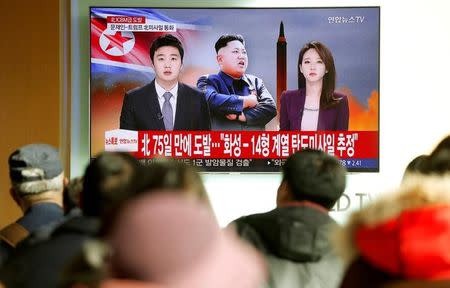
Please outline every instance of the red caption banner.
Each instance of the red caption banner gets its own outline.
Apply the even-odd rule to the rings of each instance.
[[[319,149],[339,158],[352,159],[371,159],[378,158],[379,153],[378,136],[378,131],[313,132],[247,131],[209,131],[205,132],[187,131],[138,131],[138,151],[132,154],[139,158],[151,158],[161,156],[179,158],[232,158],[236,159],[245,158],[286,158],[295,151],[307,148]]]
[[[145,24],[146,18],[141,16],[107,16],[107,23],[115,23],[130,24],[134,24],[138,23],[141,24]]]

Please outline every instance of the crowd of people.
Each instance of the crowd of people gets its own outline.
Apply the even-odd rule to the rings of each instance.
[[[414,158],[406,169],[399,188],[372,201],[360,210],[353,213],[345,225],[339,226],[328,213],[346,189],[346,170],[336,158],[318,150],[302,150],[290,155],[282,169],[282,180],[277,191],[276,208],[269,212],[241,217],[222,229],[218,225],[200,176],[194,168],[176,160],[163,158],[145,166],[125,152],[103,152],[88,164],[83,176],[67,181],[57,149],[47,144],[31,144],[18,148],[9,158],[11,196],[23,211],[23,216],[0,231],[0,287],[118,287],[239,287],[246,288],[271,287],[450,287],[450,256],[448,248],[450,241],[450,135],[429,154]]]

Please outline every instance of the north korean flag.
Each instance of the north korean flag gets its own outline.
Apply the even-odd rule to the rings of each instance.
[[[145,19],[162,23],[175,23],[177,27],[176,32],[169,32],[177,37],[182,42],[186,50],[186,40],[190,37],[196,37],[197,33],[209,24],[201,21],[186,23],[172,19],[153,9],[105,8],[91,8],[91,34],[90,38],[91,44],[91,63],[102,64],[139,70],[151,70],[151,62],[149,54],[151,43],[159,36],[167,33],[158,31],[121,31],[108,29],[107,17],[118,16],[145,17]]]

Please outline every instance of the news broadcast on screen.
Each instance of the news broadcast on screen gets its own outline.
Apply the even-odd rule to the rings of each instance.
[[[128,151],[145,163],[150,163],[160,157],[171,157],[179,159],[206,172],[279,172],[286,158],[295,151],[308,148],[319,149],[337,157],[350,172],[379,172],[379,85],[380,7],[296,8],[159,8],[90,7],[90,158],[102,151]]]

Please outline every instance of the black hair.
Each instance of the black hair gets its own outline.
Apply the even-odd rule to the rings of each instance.
[[[245,47],[245,41],[242,35],[236,34],[225,34],[221,36],[218,39],[215,44],[215,48],[216,54],[222,48],[227,46],[228,42],[235,41],[235,40],[240,41]]]
[[[207,206],[211,207],[207,193],[200,176],[196,168],[174,159],[168,158],[155,158],[152,163],[141,167],[138,174],[139,179],[133,180],[138,184],[132,185],[133,193],[124,193],[127,200],[143,194],[160,193],[163,191],[171,193],[186,193],[186,195],[191,195]],[[100,231],[100,235],[107,235],[115,220],[118,215],[117,213],[124,201],[116,204],[102,220],[102,226]]]
[[[302,201],[307,200],[318,204],[326,208],[330,209],[340,197],[345,190],[346,182],[346,170],[336,158],[320,150],[306,149],[293,153],[287,160],[282,169],[283,173],[283,179],[289,187],[291,194],[296,201]]]
[[[166,34],[160,36],[153,41],[150,48],[150,54],[151,60],[153,63],[155,51],[156,52],[159,48],[166,46],[171,46],[177,48],[180,54],[181,58],[181,62],[183,61],[184,53],[183,45],[182,44],[180,40],[176,37],[170,34]]]
[[[139,185],[141,176],[142,168],[138,160],[129,154],[124,152],[102,152],[87,166],[83,180],[83,191],[81,195],[81,207],[84,214],[88,216],[97,217],[103,216],[115,207],[136,194],[139,189]]]
[[[403,181],[407,176],[411,174],[423,173],[425,174],[426,173],[425,168],[427,160],[429,156],[424,154],[416,157],[408,163],[407,167],[405,169],[403,176]]]
[[[64,187],[63,194],[63,202],[64,210],[66,214],[70,212],[74,209],[79,209],[80,205],[80,200],[83,187],[83,178],[81,177],[76,177],[72,179],[71,179],[69,183]]]
[[[168,158],[162,158],[158,159],[154,159],[154,162],[144,168],[145,170],[145,175],[142,182],[142,188],[143,192],[147,193],[152,190],[164,190],[189,191],[189,193],[193,193],[198,199],[209,204],[208,196],[202,180],[196,168],[174,159]]]
[[[424,164],[425,173],[430,174],[437,174],[442,175],[450,172],[450,134],[442,140],[438,144],[428,157]]]
[[[340,99],[335,99],[334,94],[336,83],[336,72],[334,60],[331,51],[327,46],[322,43],[318,41],[312,41],[305,44],[301,49],[299,53],[297,68],[298,70],[298,89],[305,88],[306,84],[306,80],[304,76],[301,72],[300,67],[302,63],[304,55],[308,50],[313,49],[317,52],[325,65],[327,72],[323,78],[323,85],[321,94],[320,99],[320,104],[321,108],[329,108],[339,103]]]

